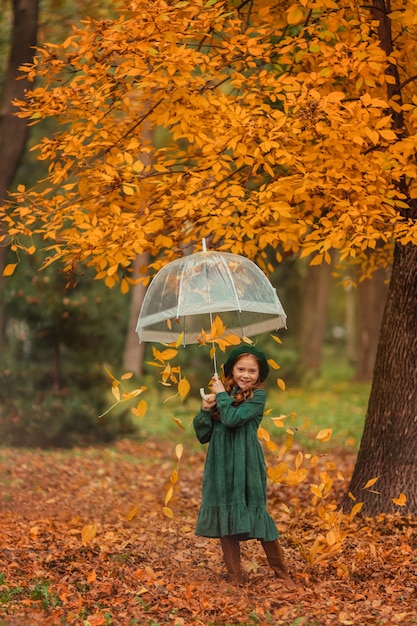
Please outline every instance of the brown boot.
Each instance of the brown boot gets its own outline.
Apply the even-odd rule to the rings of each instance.
[[[244,576],[241,570],[240,547],[239,541],[234,536],[226,536],[220,538],[221,545],[225,563],[228,574],[228,578],[231,582],[244,583]]]
[[[261,542],[269,563],[275,573],[275,576],[283,580],[287,588],[291,590],[296,589],[296,585],[290,576],[286,567],[281,546],[278,540],[269,542],[263,541]]]

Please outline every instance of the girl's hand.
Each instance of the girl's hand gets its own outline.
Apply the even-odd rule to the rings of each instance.
[[[225,390],[225,388],[223,384],[219,378],[214,378],[212,383],[211,386],[212,390],[214,393],[215,394],[226,391]]]
[[[206,394],[206,396],[202,401],[202,409],[205,410],[210,410],[215,407],[216,401],[216,394],[214,393],[208,393],[210,394]]]

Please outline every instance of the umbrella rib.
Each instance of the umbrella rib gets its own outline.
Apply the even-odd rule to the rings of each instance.
[[[176,317],[179,321],[180,320],[179,309],[180,309],[180,305],[182,301],[182,294],[183,278],[185,274],[185,269],[186,265],[184,262],[182,265],[181,277],[179,281],[179,289],[178,293],[177,308]],[[183,333],[184,333],[183,340],[183,344],[186,345],[186,333],[185,316],[184,314],[184,318]]]
[[[238,312],[241,313],[242,311],[240,303],[240,300],[236,290],[233,277],[229,266],[226,261],[222,258],[221,257],[221,261],[228,275],[236,301],[237,305]]]

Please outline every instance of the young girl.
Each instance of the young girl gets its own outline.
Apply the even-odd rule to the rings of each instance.
[[[262,383],[268,376],[269,368],[265,354],[251,345],[242,344],[232,350],[224,366],[224,384],[218,379],[214,379],[211,392],[202,402],[202,406],[193,423],[197,438],[202,443],[210,442],[205,465],[202,492],[202,501],[196,528],[196,535],[220,538],[225,563],[229,580],[240,583],[244,581],[240,558],[240,540],[260,539],[269,563],[277,576],[283,580],[289,589],[294,589],[295,585],[285,566],[276,525],[266,509],[266,467],[263,453],[256,433],[263,416],[266,398]]]

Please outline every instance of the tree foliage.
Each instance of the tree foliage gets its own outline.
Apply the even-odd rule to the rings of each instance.
[[[62,129],[38,143],[39,158],[49,162],[49,176],[32,191],[21,187],[4,215],[14,248],[34,249],[26,238],[39,233],[49,245],[49,261],[60,259],[69,270],[80,260],[95,268],[97,276],[111,286],[120,281],[123,291],[129,289],[129,265],[136,255],[148,250],[154,257],[164,250],[163,264],[203,237],[210,235],[216,247],[259,259],[268,247],[276,248],[278,257],[295,252],[313,256],[313,264],[329,260],[332,247],[340,252],[341,258],[362,263],[368,271],[391,260],[393,243],[417,243],[417,226],[408,211],[417,194],[415,154],[417,135],[416,97],[414,91],[417,6],[413,2],[399,1],[387,17],[394,32],[395,50],[382,47],[376,6],[362,6],[353,0],[248,1],[134,1],[122,7],[116,20],[88,20],[60,45],[49,44],[40,49],[34,63],[23,68],[28,79],[42,81],[28,95],[20,113],[33,123],[51,116],[58,118]],[[153,142],[143,132],[145,123],[153,129]]]

